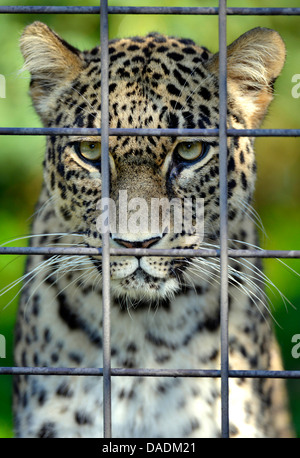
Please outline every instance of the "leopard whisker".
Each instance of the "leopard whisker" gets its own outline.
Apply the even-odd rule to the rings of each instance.
[[[253,207],[250,203],[246,202],[245,200],[238,197],[236,198],[243,207],[243,211],[256,226],[263,234],[267,239],[268,237],[265,229],[261,218],[258,213]]]
[[[2,247],[4,247],[9,244],[12,243],[23,240],[36,238],[39,237],[55,236],[56,237],[73,236],[83,237],[83,234],[75,233],[71,233],[65,232],[67,233],[48,233],[32,234],[15,238],[8,241],[0,245]],[[47,246],[51,246],[49,243]]]
[[[72,272],[79,271],[83,270],[83,266],[89,264],[86,259],[80,256],[67,256],[63,257],[59,256],[57,256],[50,258],[55,262],[52,262],[47,265],[42,266],[44,270],[56,264],[59,266],[54,272],[53,270],[44,278],[38,284],[33,290],[31,294],[28,298],[26,305],[27,306],[30,300],[34,295],[37,290],[39,289],[42,284],[46,283],[49,279],[55,275],[56,279],[55,284],[58,280],[59,274],[62,275],[71,271],[72,269]],[[35,274],[34,278],[41,272],[40,268]],[[24,286],[28,283],[34,279],[31,277]],[[70,286],[74,282],[72,282],[67,285],[65,289]],[[77,261],[74,262],[74,259],[69,258],[77,258]],[[40,263],[36,269],[41,267]],[[59,294],[64,290],[61,290],[57,293]],[[51,288],[50,284],[47,289]],[[77,277],[74,281],[78,281]],[[25,308],[24,315],[26,312]],[[89,267],[84,268],[88,269]]]
[[[279,325],[267,305],[270,301],[267,296],[265,292],[253,281],[250,275],[245,272],[240,272],[229,265],[229,271],[228,278],[229,284],[241,290],[257,305],[254,299],[258,301],[268,313],[276,323]],[[209,263],[208,259],[202,260],[201,258],[197,258],[195,261],[202,264],[207,265],[212,269],[216,270],[220,275],[220,267],[219,260],[212,257]],[[237,281],[236,277],[238,277],[244,281],[248,286],[249,288],[245,287],[244,285]],[[214,277],[217,277],[217,282],[219,285],[219,275],[214,274]],[[262,312],[258,307],[258,309],[263,316]],[[258,279],[254,276],[255,280]],[[209,272],[209,273],[211,277],[211,272]]]

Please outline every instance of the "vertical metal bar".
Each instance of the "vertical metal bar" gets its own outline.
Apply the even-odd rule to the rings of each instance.
[[[227,40],[226,25],[226,0],[219,0],[219,150],[220,172],[220,270],[221,274],[220,307],[221,331],[221,411],[222,437],[229,437],[229,384],[228,379],[229,375],[228,358],[228,225],[227,202],[227,104],[227,49],[226,44]]]
[[[102,231],[102,273],[103,287],[102,291],[103,309],[103,405],[104,435],[105,438],[111,437],[111,366],[110,321],[110,255],[109,251],[110,245],[110,238],[109,231],[106,231],[103,224]],[[108,133],[109,123],[109,104],[108,81],[108,65],[109,61],[108,54],[108,7],[107,0],[101,0],[100,8],[101,20],[100,19],[101,60],[101,142],[102,198],[108,198],[110,186],[109,159],[109,137]]]

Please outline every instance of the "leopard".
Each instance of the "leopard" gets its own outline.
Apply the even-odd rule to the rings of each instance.
[[[219,129],[219,54],[198,45],[192,40],[158,33],[110,40],[108,46],[109,61],[101,63],[101,46],[82,51],[67,42],[44,23],[36,21],[25,28],[19,40],[25,69],[30,73],[30,97],[44,128],[101,128],[101,70],[106,64],[109,80],[109,129],[177,129],[178,135],[109,134],[109,199],[111,210],[118,209],[115,224],[107,227],[110,249],[125,249],[124,253],[110,256],[110,349],[111,367],[129,371],[111,378],[111,435],[118,438],[222,438],[222,402],[220,377],[129,375],[131,369],[220,371],[221,361],[220,338],[220,256],[191,256],[164,254],[126,254],[126,249],[157,249],[220,250],[220,208],[219,135],[184,135],[180,129]],[[102,207],[101,135],[96,135],[47,135],[41,191],[31,229],[30,247],[97,248],[92,254],[30,254],[27,260],[15,329],[15,364],[20,367],[103,368],[102,258],[101,253],[106,206]],[[15,375],[13,402],[15,436],[19,438],[103,438],[103,379],[99,376],[27,374]],[[260,259],[228,256],[228,348],[229,370],[269,370],[282,368],[281,356],[274,335],[274,320],[265,294],[265,278]],[[284,65],[286,52],[283,38],[273,29],[258,27],[246,32],[227,46],[227,129],[256,129],[263,121],[274,95],[274,84]],[[291,426],[285,387],[278,378],[229,377],[229,436],[233,438],[290,437]],[[251,210],[256,180],[255,138],[240,135],[227,137],[228,248],[245,250],[258,246],[258,229]],[[190,201],[189,211],[172,205],[164,212],[162,208],[163,198],[165,203]],[[149,205],[158,201],[158,224],[153,228]],[[181,225],[174,224],[181,215]]]

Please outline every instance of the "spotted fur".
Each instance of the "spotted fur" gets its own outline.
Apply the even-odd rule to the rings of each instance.
[[[142,368],[220,369],[219,259],[214,258],[190,259],[146,256],[120,256],[111,258],[111,345],[112,367]],[[110,128],[218,128],[218,57],[190,40],[151,34],[146,37],[137,37],[114,40],[109,43],[109,82]],[[102,367],[101,257],[31,256],[28,261],[16,328],[15,361],[20,366]],[[194,248],[219,247],[219,175],[218,138],[196,138],[202,145],[204,154],[192,161],[184,160],[178,153],[178,145],[196,140],[190,137],[110,137],[110,197],[118,204],[120,190],[126,190],[128,199],[139,197],[150,203],[151,198],[204,198],[204,239],[201,243],[193,232],[164,232],[111,233],[111,247]],[[220,437],[220,379],[196,378],[112,377],[112,432],[114,437]],[[21,47],[25,60],[25,67],[31,74],[30,92],[36,110],[47,127],[101,127],[100,72],[100,48],[81,52],[64,41],[45,25],[36,22],[26,28],[21,39]],[[101,236],[97,225],[101,192],[101,164],[81,156],[80,142],[101,140],[98,138],[49,136],[47,142],[44,169],[44,181],[32,231],[31,246],[78,246],[101,247]],[[102,433],[102,380],[96,377],[20,376],[15,378],[14,409],[16,436],[23,437],[100,437]],[[257,28],[246,33],[228,47],[228,126],[232,128],[254,128],[259,126],[272,99],[273,85],[284,63],[285,47],[279,35],[272,30]],[[263,292],[263,275],[257,260],[231,259],[229,267],[229,352],[231,369],[271,369],[279,358],[272,336],[270,315]],[[284,396],[276,381],[260,379],[230,379],[230,432],[232,437],[277,437],[288,432],[288,420],[284,418]],[[248,212],[254,190],[256,169],[252,138],[228,138],[228,227],[230,248],[246,248],[257,244],[255,225]],[[195,221],[196,214],[194,205],[191,218]]]

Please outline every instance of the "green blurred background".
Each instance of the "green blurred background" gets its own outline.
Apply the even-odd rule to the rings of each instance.
[[[299,179],[300,163],[299,138],[262,138],[257,140],[258,180],[255,201],[255,207],[262,219],[266,234],[260,233],[262,247],[268,249],[300,249],[299,235],[300,221],[299,203],[300,193],[300,183]],[[41,125],[32,108],[28,95],[29,76],[25,73],[18,74],[23,62],[18,46],[19,37],[24,27],[37,19],[46,23],[72,44],[81,49],[93,47],[99,43],[99,18],[95,15],[0,15],[0,73],[6,78],[6,98],[0,98],[0,127],[35,127]],[[0,140],[0,244],[28,234],[41,182],[41,169],[45,140],[41,137],[3,136]],[[228,43],[246,31],[257,26],[273,28],[280,32],[287,45],[287,59],[285,67],[275,87],[276,96],[263,127],[268,128],[300,128],[299,112],[300,98],[292,97],[292,76],[300,73],[300,17],[254,17],[228,16]],[[300,266],[297,260],[284,261],[295,273],[276,260],[266,260],[265,273],[293,305],[285,305],[278,293],[270,292],[274,315],[278,323],[275,328],[282,350],[286,369],[300,369],[300,360],[291,356],[293,334],[300,334]],[[143,34],[153,31],[190,38],[214,51],[218,49],[217,16],[127,16],[111,15],[110,20],[110,38]],[[12,365],[13,326],[16,312],[18,287],[0,297],[0,333],[6,337],[6,358],[0,359],[0,364],[4,366]],[[11,396],[11,376],[0,376],[0,438],[12,437]],[[25,257],[0,256],[0,290],[22,275]],[[155,6],[218,6],[218,1],[185,0],[163,1],[110,0],[108,5]],[[289,0],[287,5],[281,0],[228,0],[228,6],[263,7],[275,6],[300,7],[300,0]],[[297,434],[300,437],[300,381],[290,381],[288,385],[290,401]],[[96,0],[61,0],[48,1],[46,5],[99,5]],[[40,5],[46,3],[42,0],[10,1],[9,5]],[[22,246],[27,244],[26,240],[13,242],[11,246]]]

